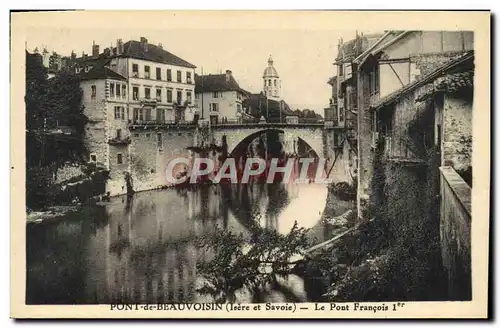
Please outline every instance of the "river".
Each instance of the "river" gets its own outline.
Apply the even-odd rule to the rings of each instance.
[[[253,217],[259,217],[258,223],[264,228],[286,234],[297,220],[299,227],[310,228],[308,238],[311,245],[331,238],[332,231],[320,221],[327,197],[327,186],[318,184],[255,184],[206,185],[191,189],[171,189],[138,193],[127,200],[126,196],[115,197],[101,206],[88,206],[59,220],[27,225],[27,279],[26,298],[27,304],[105,304],[117,302],[145,303],[198,302],[209,302],[210,298],[197,292],[200,282],[195,265],[206,259],[206,255],[195,242],[202,236],[208,236],[218,228],[226,229],[236,233],[248,234]],[[263,298],[267,301],[279,302],[312,300],[311,296],[304,287],[304,279],[291,274],[283,283],[286,287],[286,291],[269,290]],[[237,301],[250,302],[253,296],[241,291]]]

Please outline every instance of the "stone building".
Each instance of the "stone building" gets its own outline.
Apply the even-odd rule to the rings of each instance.
[[[426,220],[428,235],[434,235],[441,246],[441,258],[448,284],[443,286],[449,299],[456,300],[471,300],[470,247],[471,193],[472,183],[472,113],[473,107],[474,45],[472,32],[433,31],[389,31],[380,40],[354,61],[357,65],[358,91],[358,150],[359,154],[358,197],[358,214],[361,220],[370,214],[364,211],[379,198],[371,188],[383,177],[383,202],[389,217],[397,212],[396,225],[418,225],[418,220]]]
[[[85,142],[89,155],[89,161],[110,171],[110,178],[108,182],[108,190],[112,193],[126,193],[126,186],[124,182],[123,172],[128,172],[130,135],[127,117],[128,110],[127,79],[104,65],[95,68],[82,76],[80,85],[83,91],[82,101],[84,108],[84,114],[89,118],[85,130]],[[120,90],[118,94],[115,90]]]
[[[200,114],[200,119],[209,119],[211,124],[232,123],[241,123],[243,119],[243,110],[242,103],[250,93],[241,88],[229,69],[225,74],[205,75],[200,76],[198,75],[195,76],[195,100],[196,106]]]
[[[398,92],[411,83],[420,80],[442,65],[461,56],[466,52],[473,49],[473,32],[437,31],[388,31],[375,43],[353,61],[357,80],[357,99],[358,113],[357,117],[358,135],[358,205],[366,203],[372,174],[373,154],[379,134],[377,113],[371,109],[386,98]],[[398,121],[394,127],[402,126],[406,123]],[[359,214],[363,213],[359,207]],[[415,111],[415,106],[410,110]]]
[[[332,178],[338,176],[341,180],[347,178],[347,182],[352,183],[357,179],[357,98],[357,80],[353,74],[353,60],[372,45],[382,35],[365,35],[357,33],[355,38],[347,42],[342,39],[339,40],[337,57],[335,59],[334,63],[336,71],[336,75],[329,79],[328,83],[332,89],[332,96],[329,101],[329,106],[324,109],[325,117],[325,127],[329,132],[326,137],[331,139],[327,143],[334,146],[327,149],[327,155],[330,160],[332,168],[331,171]]]
[[[84,55],[73,60],[73,69],[82,76],[83,104],[86,114],[90,119],[86,132],[86,140],[89,150],[89,160],[110,170],[111,178],[108,182],[108,190],[111,195],[123,194],[132,190],[145,190],[155,188],[166,184],[165,167],[172,157],[189,155],[186,148],[193,145],[194,140],[192,123],[199,115],[194,104],[194,73],[195,66],[167,51],[160,45],[149,44],[145,37],[138,41],[132,40],[125,43],[118,39],[116,47],[108,48],[100,54],[98,45],[93,44],[91,56]],[[166,144],[172,142],[169,152],[164,151]],[[174,140],[174,135],[180,140]]]

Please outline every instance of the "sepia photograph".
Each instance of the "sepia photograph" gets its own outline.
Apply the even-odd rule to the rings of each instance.
[[[210,316],[219,310],[222,316],[268,316],[282,310],[284,316],[302,312],[325,317],[371,315],[418,317],[418,306],[407,312],[414,302],[424,302],[429,310],[440,304],[477,304],[475,315],[485,314],[487,293],[489,181],[489,50],[479,50],[485,44],[489,48],[489,12],[447,13],[465,23],[442,29],[424,25],[391,29],[373,24],[354,24],[347,13],[275,12],[80,12],[11,13],[13,33],[22,29],[22,37],[16,39],[17,84],[12,86],[19,94],[18,125],[12,125],[20,139],[14,140],[20,161],[16,168],[23,194],[16,195],[18,213],[13,231],[22,247],[12,271],[21,293],[15,297],[22,307],[95,305],[114,317],[150,308],[155,316]],[[159,24],[100,26],[113,19],[159,20]],[[308,28],[286,21],[308,16],[318,22]],[[347,24],[326,20],[321,14],[341,16]],[[483,211],[475,228],[470,218],[480,207]],[[484,149],[478,154],[476,140],[484,140]],[[53,317],[49,310],[33,316]],[[481,116],[484,126],[472,129]],[[352,13],[376,17],[377,12]],[[467,23],[476,20],[482,31]],[[472,195],[479,191],[482,203]],[[71,26],[77,16],[82,20]]]

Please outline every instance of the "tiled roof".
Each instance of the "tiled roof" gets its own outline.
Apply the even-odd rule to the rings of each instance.
[[[196,74],[195,77],[195,93],[209,92],[222,91],[239,91],[246,94],[250,93],[242,89],[231,74],[228,79],[227,74],[205,75],[201,76]]]
[[[146,52],[141,42],[132,40],[127,42],[123,45],[124,49],[123,53],[121,56],[152,61],[155,62],[169,64],[177,66],[192,68],[196,68],[196,66],[153,44],[148,44]]]
[[[112,79],[126,81],[125,77],[117,73],[105,66],[105,63],[104,65],[100,65],[93,68],[88,72],[81,75],[81,79],[84,80]]]
[[[123,44],[123,53],[119,54],[116,53],[117,48],[115,47],[108,53],[103,52],[97,56],[84,56],[69,60],[80,67],[89,66],[96,66],[103,60],[117,57],[121,57],[141,59],[161,63],[169,64],[177,66],[192,68],[196,68],[196,66],[173,54],[156,45],[148,43],[147,50],[146,52],[143,45],[140,41],[131,40]]]

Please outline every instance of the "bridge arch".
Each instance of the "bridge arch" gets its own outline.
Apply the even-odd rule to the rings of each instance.
[[[213,135],[217,144],[222,144],[223,137],[227,146],[227,153],[231,155],[235,154],[241,149],[248,145],[256,138],[268,132],[276,132],[282,135],[283,150],[287,153],[293,153],[295,143],[296,150],[299,142],[303,142],[313,150],[316,156],[323,156],[324,152],[324,146],[323,129],[320,127],[298,127],[274,126],[264,127],[258,126],[246,127],[241,126],[232,128],[219,128],[213,130]]]
[[[259,138],[264,135],[270,132],[274,132],[275,133],[279,136],[280,134],[284,134],[284,130],[274,129],[262,129],[264,130],[259,130],[249,134],[241,139],[236,145],[232,145],[232,149],[228,149],[228,153],[230,157],[232,157],[240,153],[246,152],[246,149],[247,151],[249,145],[257,138]],[[284,149],[278,149],[284,145],[280,145],[282,146],[277,146],[275,150],[279,151]]]

